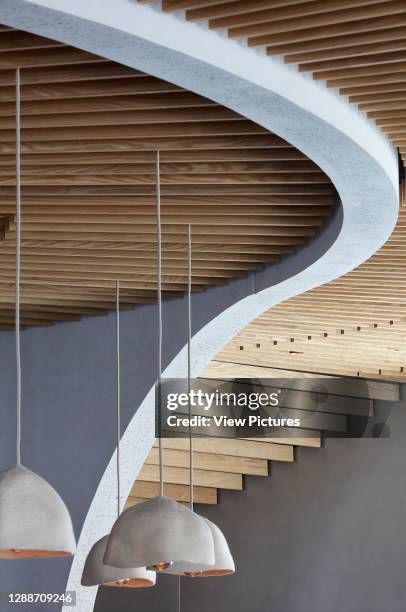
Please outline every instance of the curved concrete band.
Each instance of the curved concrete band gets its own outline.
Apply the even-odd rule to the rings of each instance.
[[[225,343],[254,318],[270,307],[288,298],[336,278],[360,264],[377,250],[389,236],[396,222],[398,207],[398,167],[396,152],[379,130],[344,99],[290,67],[199,25],[187,23],[180,17],[161,13],[158,7],[150,7],[124,0],[36,0],[2,0],[0,4],[0,22],[70,44],[165,79],[216,101],[266,127],[304,152],[323,169],[333,182],[340,197],[342,208],[323,234],[295,256],[257,275],[257,292],[229,306],[194,335],[192,342],[193,376],[197,376]],[[114,508],[106,508],[105,500],[115,485],[114,454],[97,489],[82,531],[67,588],[77,591],[77,610],[92,610],[96,590],[80,588],[80,576],[85,557],[91,545],[109,530],[114,519]],[[124,496],[128,493],[154,438],[154,396],[152,387],[125,431],[122,443],[122,490]],[[183,377],[186,370],[186,352],[184,347],[164,371],[164,376]]]

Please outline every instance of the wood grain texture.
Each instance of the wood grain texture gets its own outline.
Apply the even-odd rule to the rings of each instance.
[[[238,457],[238,456],[222,454],[221,452],[217,453],[194,452],[194,465],[196,469],[213,471],[226,472],[241,474],[247,474],[259,476],[268,476],[268,463],[265,459]],[[187,447],[180,449],[171,448],[165,443],[165,466],[181,467],[186,468],[189,466],[189,452]],[[152,448],[145,462],[146,464],[159,465],[158,448]],[[187,440],[181,440],[181,442],[187,442]]]
[[[278,261],[309,240],[321,229],[333,210],[334,190],[330,180],[315,164],[281,138],[221,105],[140,71],[30,33],[4,28],[0,29],[0,135],[0,290],[1,326],[7,330],[13,325],[12,300],[15,265],[15,117],[15,66],[21,67],[22,213],[22,289],[23,325],[47,325],[60,320],[75,320],[82,314],[101,314],[114,306],[115,279],[121,279],[123,309],[155,301],[156,283],[155,170],[156,152],[160,149],[163,235],[163,285],[165,296],[175,296],[186,289],[187,223],[193,223],[193,291],[201,291],[213,284],[221,284]]]
[[[265,0],[217,2],[168,1],[161,7],[166,11],[186,10],[186,20],[193,21],[205,20],[212,29],[226,29],[231,38],[245,38],[250,47],[265,47],[268,55],[282,55],[287,63],[297,65],[300,71],[311,73],[315,79],[327,80],[327,87],[338,88],[343,95],[350,95],[350,102],[355,103],[372,118],[375,112],[406,110],[406,97],[399,92],[405,91],[406,77],[406,6],[404,0]],[[398,147],[403,157],[406,143],[397,123],[390,131],[379,124]]]
[[[403,286],[406,279],[404,267],[406,259],[406,189],[404,181],[400,186],[401,205],[397,225],[392,235],[382,248],[362,265],[339,279],[290,299],[267,312],[254,321],[232,340],[217,356],[216,365],[209,368],[210,377],[217,372],[223,376],[241,374],[240,368],[247,369],[265,377],[282,364],[289,374],[289,370],[304,370],[315,373],[344,374],[359,377],[387,378],[403,380],[406,374],[404,365],[406,357],[404,342],[406,331],[406,291]],[[398,401],[398,391],[389,385],[373,387],[369,382],[371,397]]]
[[[243,483],[241,474],[236,474],[223,472],[194,469],[194,483],[198,486],[211,487],[234,490],[242,490]],[[181,484],[185,485],[189,484],[189,469],[185,468],[169,466],[165,466],[164,475],[164,483]],[[154,482],[159,482],[159,467],[156,465],[151,465],[145,463],[139,474],[139,479]]]
[[[134,484],[131,491],[130,497],[137,497],[145,499],[149,499],[159,495],[159,483],[148,481],[137,480]],[[217,489],[208,487],[204,487],[194,486],[194,497],[197,503],[212,504],[217,504]],[[165,484],[164,493],[180,502],[187,502],[189,499],[189,486],[176,484]]]

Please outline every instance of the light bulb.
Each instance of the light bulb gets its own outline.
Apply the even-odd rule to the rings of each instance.
[[[156,564],[154,564],[146,569],[151,570],[158,572],[161,572],[165,570],[170,567],[173,563],[174,562],[160,562]]]

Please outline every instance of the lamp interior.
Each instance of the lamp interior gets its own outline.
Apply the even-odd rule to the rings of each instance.
[[[215,569],[211,570],[207,570],[203,571],[198,575],[201,577],[222,576],[232,574],[234,573],[234,571],[229,569]]]
[[[148,571],[149,570],[157,572],[161,572],[167,569],[173,565],[173,562],[160,562],[147,567]]]
[[[0,559],[10,559],[33,558],[44,558],[59,557],[72,556],[72,552],[63,551],[59,551],[35,549],[12,549],[8,550],[0,550]]]
[[[103,583],[103,586],[110,587],[115,587],[136,588],[149,587],[154,585],[154,582],[148,579],[144,578],[133,578],[131,579],[121,579],[114,581]]]

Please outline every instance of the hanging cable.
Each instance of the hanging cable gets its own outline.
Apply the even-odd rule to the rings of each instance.
[[[21,163],[20,140],[20,70],[18,67],[16,70],[16,273],[15,296],[15,331],[16,353],[16,459],[17,465],[21,465],[21,355],[20,332],[20,287],[21,265]]]
[[[194,503],[193,480],[193,444],[191,420],[192,416],[191,403],[190,399],[191,397],[191,348],[192,326],[192,307],[191,303],[192,283],[192,227],[190,223],[188,226],[188,288],[187,292],[188,326],[187,351],[187,365],[189,408],[189,471],[190,493],[190,508],[193,512]]]
[[[158,381],[157,394],[158,410],[159,434],[159,469],[160,491],[160,496],[163,496],[164,489],[163,476],[163,446],[161,432],[161,390],[162,368],[162,244],[161,225],[160,202],[160,153],[158,149],[156,157],[156,205],[157,227],[157,298],[158,320]]]
[[[119,279],[116,282],[116,356],[116,395],[117,439],[116,469],[117,473],[117,516],[120,516],[121,485],[120,476],[120,451],[121,429],[121,399],[120,376],[120,288]]]

